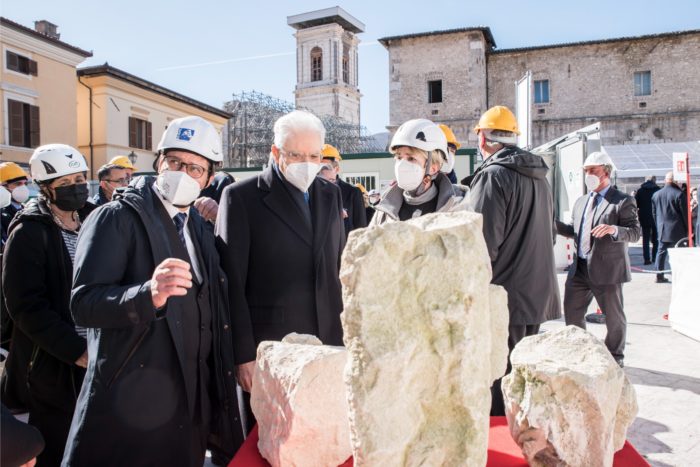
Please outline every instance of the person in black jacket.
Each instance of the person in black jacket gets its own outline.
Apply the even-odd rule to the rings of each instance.
[[[340,317],[342,303],[339,273],[341,254],[346,240],[341,215],[343,207],[339,187],[317,176],[320,166],[325,128],[317,117],[305,111],[294,111],[278,119],[274,127],[275,141],[271,148],[273,164],[257,177],[244,180],[227,187],[223,194],[216,228],[223,267],[229,278],[230,311],[234,330],[234,353],[237,360],[239,381],[244,391],[250,391],[258,344],[264,340],[280,340],[290,332],[316,335],[326,345],[343,345]]]
[[[38,199],[32,200],[11,224],[3,260],[3,292],[9,313],[14,323],[13,335],[3,383],[3,402],[11,408],[26,405],[29,410],[29,423],[40,430],[47,446],[38,458],[38,466],[58,466],[61,460],[75,404],[87,364],[86,330],[75,325],[70,315],[69,300],[77,232],[92,206],[87,204],[88,192],[86,177],[88,167],[84,158],[76,149],[59,143],[38,147],[30,159],[32,177],[40,185],[41,193]]]
[[[0,163],[0,184],[11,193],[11,197],[10,204],[2,208],[0,215],[1,229],[0,233],[2,244],[6,241],[9,226],[15,215],[23,208],[23,204],[29,199],[28,180],[28,175],[20,166],[13,162]]]
[[[508,306],[510,314],[508,344],[510,351],[524,337],[537,334],[543,322],[561,317],[559,290],[556,277],[553,248],[553,202],[551,190],[546,178],[548,167],[541,157],[530,153],[515,146],[518,130],[516,118],[507,107],[497,106],[488,110],[481,118],[475,129],[484,163],[475,171],[467,197],[469,210],[483,214],[483,232],[492,264],[492,283],[503,286],[508,294]],[[504,407],[499,378],[492,388],[492,404],[491,415],[504,415]],[[507,372],[511,370],[509,362]]]
[[[323,157],[322,163],[331,167],[333,174],[331,181],[337,185],[341,189],[344,213],[343,217],[346,236],[354,229],[366,227],[367,223],[366,215],[362,193],[359,188],[346,182],[339,177],[340,169],[340,164],[339,162],[342,158],[338,150],[333,146],[329,144],[325,144],[321,153]]]
[[[231,457],[242,443],[243,435],[237,408],[230,323],[228,317],[227,280],[220,266],[213,233],[192,205],[202,189],[212,182],[214,165],[222,159],[220,136],[212,125],[199,117],[185,117],[171,121],[159,144],[156,165],[158,177],[138,177],[116,200],[100,208],[84,226],[77,251],[71,307],[76,323],[88,327],[89,365],[74,417],[63,462],[64,466],[145,466],[162,465],[202,467],[208,444]]]
[[[656,261],[656,270],[661,271],[665,270],[668,249],[674,247],[677,242],[688,236],[687,203],[685,195],[681,189],[674,181],[672,172],[668,172],[665,177],[665,186],[654,194],[652,198],[652,211],[656,224],[659,241],[659,249]],[[657,283],[670,282],[664,277],[664,273],[658,272],[655,279]]]
[[[660,189],[656,183],[656,176],[647,177],[647,178],[634,195],[637,204],[638,212],[638,216],[642,231],[642,240],[644,263],[646,265],[652,264],[656,259],[658,248],[658,239],[656,226],[652,211],[652,196]],[[649,247],[650,241],[652,245],[651,255]]]
[[[97,175],[98,175],[99,185],[98,191],[90,201],[95,205],[100,206],[111,201],[116,189],[120,187],[126,187],[131,179],[126,168],[112,164],[106,164],[99,168]]]

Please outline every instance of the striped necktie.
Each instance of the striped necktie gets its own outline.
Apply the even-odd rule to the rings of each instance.
[[[184,229],[185,223],[187,219],[187,213],[177,213],[173,218],[173,220],[177,229],[178,235],[182,243],[186,247],[186,243],[184,233]]]

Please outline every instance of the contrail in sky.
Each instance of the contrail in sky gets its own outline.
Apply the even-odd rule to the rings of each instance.
[[[187,69],[203,67],[224,64],[256,60],[294,55],[297,52],[280,52],[282,53],[277,53],[235,58],[192,64],[170,66],[156,69],[156,71],[167,71]],[[371,46],[380,44],[376,41],[364,43],[359,44],[360,47],[365,46]]]

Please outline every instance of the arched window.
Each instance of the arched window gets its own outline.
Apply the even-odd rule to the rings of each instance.
[[[311,51],[311,81],[320,81],[323,79],[322,66],[322,51],[320,47],[314,47]]]

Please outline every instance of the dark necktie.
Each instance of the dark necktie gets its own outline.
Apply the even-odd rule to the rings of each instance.
[[[598,192],[592,192],[591,197],[586,208],[585,221],[582,231],[581,238],[582,251],[586,256],[590,253],[591,247],[591,234],[593,221],[594,211],[596,207],[598,198]]]
[[[173,220],[177,229],[178,235],[183,245],[187,247],[184,234],[184,228],[187,217],[187,213],[177,213],[173,218]]]

